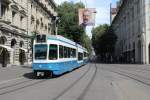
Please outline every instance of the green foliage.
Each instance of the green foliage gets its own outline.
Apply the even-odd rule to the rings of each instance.
[[[105,24],[106,25],[101,25],[97,27],[92,30],[93,35],[92,40],[92,44],[97,55],[98,55],[104,58],[109,55],[110,56],[112,56],[115,48],[116,40],[117,42],[117,37],[114,32],[109,26]]]
[[[82,45],[86,48],[87,48],[90,53],[91,51],[91,41],[87,35],[86,35],[85,31],[85,27],[79,26],[78,21],[78,9],[81,8],[85,8],[84,4],[82,3],[78,3],[74,4],[73,2],[65,2],[59,6],[58,9],[58,14],[60,18],[60,22],[58,26],[58,34],[70,39]]]
[[[91,53],[92,51],[92,45],[91,47],[92,43],[91,45],[91,40],[86,34],[85,32],[83,35],[82,41],[82,45],[86,48],[87,48],[88,52]]]
[[[58,34],[73,40],[76,42],[81,43],[81,38],[80,38],[84,32],[85,28],[84,30],[84,27],[79,26],[78,23],[78,9],[80,8],[84,8],[84,5],[82,3],[78,3],[74,4],[73,2],[65,2],[59,6],[58,9],[58,14],[60,17],[60,22],[58,28]]]

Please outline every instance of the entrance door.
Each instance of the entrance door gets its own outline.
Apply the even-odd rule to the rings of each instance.
[[[19,55],[19,60],[21,65],[24,65],[25,61],[25,57],[26,59],[25,55],[25,51],[20,49],[19,52],[20,52]]]
[[[142,50],[141,41],[139,41],[138,44],[138,62],[141,63],[142,63]]]
[[[7,50],[4,48],[3,47],[0,55],[0,62],[2,65],[2,67],[7,67],[8,62],[9,58],[9,54]]]
[[[149,65],[150,63],[150,43],[149,45]]]

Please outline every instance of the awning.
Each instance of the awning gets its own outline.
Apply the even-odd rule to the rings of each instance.
[[[0,47],[7,49],[9,51],[13,51],[13,49],[11,47],[3,45],[0,45]]]
[[[28,50],[24,48],[19,48],[22,50],[26,52],[28,51]]]

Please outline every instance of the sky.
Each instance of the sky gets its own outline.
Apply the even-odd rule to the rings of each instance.
[[[88,8],[96,8],[97,13],[96,14],[96,21],[95,26],[90,26],[86,27],[86,30],[87,34],[90,38],[92,37],[92,33],[91,32],[92,28],[102,24],[110,24],[110,3],[111,3],[113,8],[114,6],[115,8],[116,2],[117,1],[119,0],[54,0],[58,5],[65,1],[73,1],[74,3],[82,1],[80,2],[83,2],[86,6]]]

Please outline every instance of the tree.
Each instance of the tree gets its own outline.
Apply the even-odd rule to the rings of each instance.
[[[58,26],[58,34],[70,39],[71,39],[78,43],[82,43],[81,42],[82,39],[80,38],[85,31],[84,27],[78,25],[78,9],[80,8],[84,8],[84,7],[83,3],[78,3],[74,4],[73,2],[65,2],[59,6],[58,7],[58,14],[60,17],[60,22]]]
[[[110,27],[106,24],[102,25],[100,25],[97,27],[92,29],[92,34],[93,32],[92,39],[92,44],[94,48],[96,54],[100,54],[101,50],[99,50],[100,48],[99,49],[100,44],[98,43],[102,40],[99,40],[103,34],[107,33],[106,32],[109,28]]]
[[[106,25],[101,25],[97,27],[92,30],[93,35],[92,40],[92,44],[97,55],[99,55],[99,56],[101,60],[102,61],[106,61],[110,60],[110,59],[113,55],[115,49],[115,45],[117,40],[117,37],[112,29],[112,28],[105,24]]]
[[[92,52],[92,48],[91,39],[90,40],[89,36],[85,35],[87,34],[85,32],[83,35],[82,43],[85,48],[87,48],[88,52],[91,53]]]
[[[58,14],[60,18],[60,22],[58,26],[58,34],[70,39],[77,43],[82,45],[83,46],[88,49],[89,52],[91,52],[91,41],[88,36],[87,36],[85,31],[85,27],[81,26],[79,26],[78,21],[79,23],[78,14],[78,9],[81,8],[85,8],[84,4],[82,3],[78,3],[74,4],[73,2],[66,2],[62,3],[59,7],[58,5]]]

